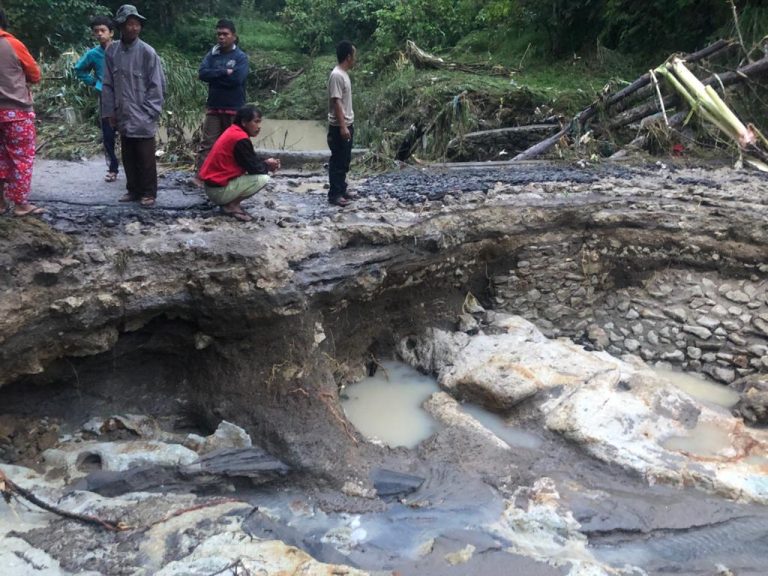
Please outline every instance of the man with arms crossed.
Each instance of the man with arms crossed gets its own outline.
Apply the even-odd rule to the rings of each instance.
[[[199,69],[199,79],[208,84],[207,110],[202,129],[202,143],[196,159],[196,172],[200,169],[216,140],[233,122],[236,112],[245,105],[246,99],[245,85],[249,70],[248,57],[237,45],[238,40],[234,23],[226,18],[217,21],[216,30],[217,43],[203,60]]]

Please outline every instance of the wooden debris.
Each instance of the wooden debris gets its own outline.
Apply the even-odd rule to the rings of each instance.
[[[652,84],[652,74],[648,72],[621,90],[613,94],[603,96],[575,116],[556,133],[515,156],[512,161],[530,160],[546,152],[565,137],[576,137],[584,131],[588,122],[594,118],[601,111],[610,115],[612,108],[614,115],[626,108],[625,103],[633,99],[653,97],[652,101],[638,105],[611,119],[604,127],[608,130],[618,128],[639,120],[660,110],[660,101],[654,97],[654,88]],[[685,61],[689,63],[698,62],[718,54],[734,45],[730,40],[719,40],[705,48],[684,57]],[[749,74],[744,74],[743,68],[726,77],[733,82],[749,78]],[[762,74],[762,66],[758,66],[754,63],[744,67],[753,75]],[[676,96],[666,96],[663,100],[663,104],[668,110],[676,101]],[[720,75],[720,80],[726,75]]]
[[[446,62],[444,59],[424,51],[417,46],[413,41],[409,40],[406,42],[405,55],[406,59],[412,63],[415,68],[420,69],[441,69],[478,74],[501,76],[509,76],[512,70],[498,64],[484,63],[456,63]]]
[[[42,509],[68,519],[77,521],[83,523],[97,526],[107,530],[116,532],[129,530],[133,528],[124,523],[107,521],[93,516],[78,514],[66,511],[45,502],[36,496],[31,492],[17,485],[11,480],[0,470],[0,492],[7,503],[9,503],[13,497],[22,498],[27,501]]]

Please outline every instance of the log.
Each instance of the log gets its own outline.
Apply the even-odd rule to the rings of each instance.
[[[533,146],[514,157],[511,161],[530,160],[547,151],[573,128],[581,131],[587,122],[602,108],[607,108],[615,105],[651,83],[651,73],[646,73],[628,86],[603,100],[595,102],[577,114],[569,125],[558,133]],[[695,62],[711,56],[733,45],[733,41],[721,39],[701,50],[688,55],[684,58],[688,62]]]
[[[768,70],[768,56],[762,59],[744,66],[738,70],[712,75],[702,81],[703,84],[711,86],[717,91],[721,86],[726,87],[766,74]],[[653,100],[624,112],[611,121],[608,126],[609,129],[616,129],[628,125],[660,110],[658,99]],[[679,99],[677,95],[671,95],[663,98],[664,105],[667,109],[675,104]]]
[[[441,58],[437,57],[422,50],[411,40],[407,40],[405,53],[409,60],[413,63],[416,68],[429,69],[441,69],[446,67],[445,61]]]
[[[546,136],[558,131],[560,128],[559,124],[537,124],[533,125],[496,129],[469,133],[461,137],[452,139],[447,146],[446,156],[453,161],[476,160],[474,161],[497,160],[505,154],[515,154],[528,148]]]
[[[604,106],[605,108],[617,106],[620,112],[629,106],[621,106],[630,100],[628,96],[633,95],[640,99],[648,98],[654,94],[654,90],[651,84],[651,78],[650,73],[646,73],[628,86],[606,99]],[[688,55],[683,58],[687,63],[693,63],[701,61],[737,44],[736,42],[722,39],[699,51]]]

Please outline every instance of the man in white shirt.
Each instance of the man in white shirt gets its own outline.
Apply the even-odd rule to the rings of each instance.
[[[352,198],[347,192],[346,176],[350,166],[354,131],[354,114],[352,104],[352,96],[351,83],[348,72],[355,65],[356,57],[356,48],[351,42],[344,40],[338,44],[336,50],[338,63],[330,74],[328,86],[328,121],[329,125],[327,139],[331,154],[329,165],[329,184],[328,201],[332,204],[340,206],[346,206]]]

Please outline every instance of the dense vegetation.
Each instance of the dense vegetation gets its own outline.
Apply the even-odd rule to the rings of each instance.
[[[451,0],[155,0],[135,3],[148,20],[143,37],[157,48],[165,62],[171,88],[164,121],[172,136],[180,137],[198,122],[206,89],[196,78],[197,64],[214,41],[213,28],[217,17],[230,17],[237,21],[241,47],[251,56],[250,97],[270,115],[295,118],[322,118],[324,113],[323,83],[334,60],[332,48],[344,36],[358,43],[361,59],[354,81],[360,143],[386,147],[389,135],[401,134],[410,125],[442,117],[445,121],[443,138],[469,129],[523,123],[550,109],[569,114],[590,101],[605,84],[619,85],[664,59],[670,52],[697,49],[716,36],[734,36],[734,10],[739,16],[740,29],[748,46],[761,37],[768,19],[768,2],[735,0]],[[85,119],[95,114],[95,99],[70,74],[71,63],[90,43],[87,22],[92,14],[113,14],[122,1],[64,0],[2,0],[11,21],[11,29],[41,58],[46,70],[37,102],[43,117],[50,117],[63,108],[75,108]],[[406,40],[455,62],[503,70],[502,75],[453,70],[417,70],[404,61],[401,54]],[[456,115],[456,102],[464,103]]]

